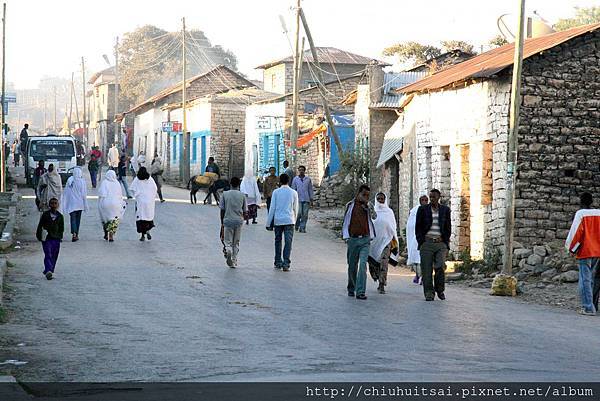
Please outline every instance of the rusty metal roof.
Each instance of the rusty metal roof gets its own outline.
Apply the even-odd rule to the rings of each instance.
[[[460,84],[472,79],[488,78],[511,66],[514,60],[514,42],[483,53],[468,60],[445,69],[412,84],[396,90],[402,93],[424,92],[440,90],[456,84]],[[524,59],[540,53],[584,34],[600,29],[600,24],[590,24],[551,34],[525,40],[523,54]]]
[[[343,64],[368,65],[373,59],[342,50],[332,47],[316,47],[317,53],[320,63],[325,64]],[[265,69],[284,63],[293,63],[293,56],[282,58],[256,67],[256,69]],[[311,50],[306,50],[303,54],[303,63],[309,62],[312,63],[314,62]],[[378,61],[379,64],[385,66],[389,66],[389,64],[383,61]]]

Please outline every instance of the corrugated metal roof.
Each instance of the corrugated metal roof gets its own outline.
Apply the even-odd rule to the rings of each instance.
[[[385,73],[384,78],[384,94],[381,101],[371,105],[370,108],[375,109],[384,109],[391,108],[395,109],[400,108],[403,100],[402,95],[394,90],[404,87],[417,81],[427,76],[427,72],[401,72],[399,73]]]
[[[386,133],[384,139],[379,159],[377,164],[377,168],[382,166],[396,154],[403,150],[403,145],[404,137],[414,132],[415,128],[414,124],[408,129],[403,129],[403,121],[399,118]]]
[[[366,65],[375,59],[366,57],[332,47],[317,47],[317,55],[321,63],[326,64],[345,64]],[[256,67],[258,69],[265,69],[284,63],[293,63],[293,56],[289,56],[284,58],[267,63]],[[311,50],[306,50],[303,54],[303,58],[304,62],[314,62]],[[378,60],[379,64],[385,66],[389,66],[390,64]]]
[[[439,90],[457,83],[461,83],[470,79],[489,78],[513,64],[514,54],[514,42],[478,55],[468,60],[445,69],[399,90],[401,92],[407,93]],[[592,24],[574,28],[564,31],[525,40],[523,54],[524,59],[559,45],[584,34],[600,29],[600,24]]]

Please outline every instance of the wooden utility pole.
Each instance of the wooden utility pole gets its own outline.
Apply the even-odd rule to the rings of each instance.
[[[515,40],[515,49],[512,82],[507,156],[506,199],[505,222],[505,236],[503,262],[503,268],[502,272],[506,275],[512,276],[512,263],[513,249],[515,202],[515,179],[517,172],[518,130],[519,122],[519,114],[521,103],[521,82],[523,55],[525,4],[525,0],[520,0],[520,6],[518,28]]]
[[[300,22],[301,0],[297,0],[296,19],[295,36],[294,41],[293,74],[293,97],[292,120],[291,132],[290,135],[292,167],[295,168],[296,164],[297,142],[299,134],[298,114],[299,112],[299,98],[301,62],[300,63],[301,53],[299,48],[300,36]]]
[[[73,105],[73,96],[74,94],[73,87],[74,73],[72,73],[72,76],[70,90],[69,110],[68,116],[68,120],[69,134],[71,134],[72,115]]]
[[[328,125],[340,156],[343,154],[343,148],[339,137],[336,132],[334,123],[332,118],[326,96],[323,77],[316,48],[305,16],[303,11],[300,7],[300,15],[306,36],[308,40],[316,69],[319,91],[321,95]]]
[[[116,121],[118,113],[119,105],[118,99],[119,93],[119,55],[118,51],[119,41],[118,35],[115,44],[115,77],[114,100],[114,116],[113,120],[114,124],[114,142],[118,144],[122,147],[124,145],[121,141],[121,135],[120,124]]]
[[[182,74],[183,78],[182,83],[182,113],[183,145],[183,156],[180,168],[182,180],[185,184],[190,180],[190,136],[187,127],[186,104],[186,77],[187,79],[186,70],[186,33],[185,16],[182,20],[182,67]]]
[[[83,104],[83,136],[84,140],[88,146],[89,148],[89,141],[87,131],[87,126],[86,103],[86,92],[85,69],[85,64],[84,57],[81,58],[82,70],[82,82]]]
[[[6,192],[6,158],[4,140],[7,140],[7,135],[5,123],[5,116],[6,112],[5,108],[6,104],[5,87],[5,54],[6,40],[5,42],[6,22],[6,3],[3,3],[3,9],[2,28],[3,32],[2,37],[2,84],[1,93],[2,113],[1,122],[2,126],[1,130],[2,134],[2,141],[0,141],[0,165],[1,171],[0,188],[0,192]]]

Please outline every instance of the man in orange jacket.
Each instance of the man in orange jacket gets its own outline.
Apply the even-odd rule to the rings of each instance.
[[[600,209],[592,209],[593,198],[590,193],[586,192],[580,196],[581,208],[576,214],[566,241],[565,246],[571,253],[575,254],[579,265],[579,289],[582,306],[580,313],[583,315],[595,316],[596,312],[593,299],[594,279],[600,267]]]

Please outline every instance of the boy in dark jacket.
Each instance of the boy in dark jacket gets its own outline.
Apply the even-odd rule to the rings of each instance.
[[[50,209],[42,214],[37,228],[36,235],[37,239],[42,242],[43,250],[45,255],[44,262],[44,271],[43,273],[48,280],[52,280],[54,271],[59,254],[61,241],[62,241],[64,229],[64,220],[63,216],[58,210],[59,202],[56,198],[52,198],[49,202]],[[42,239],[43,230],[48,231],[45,240]]]

